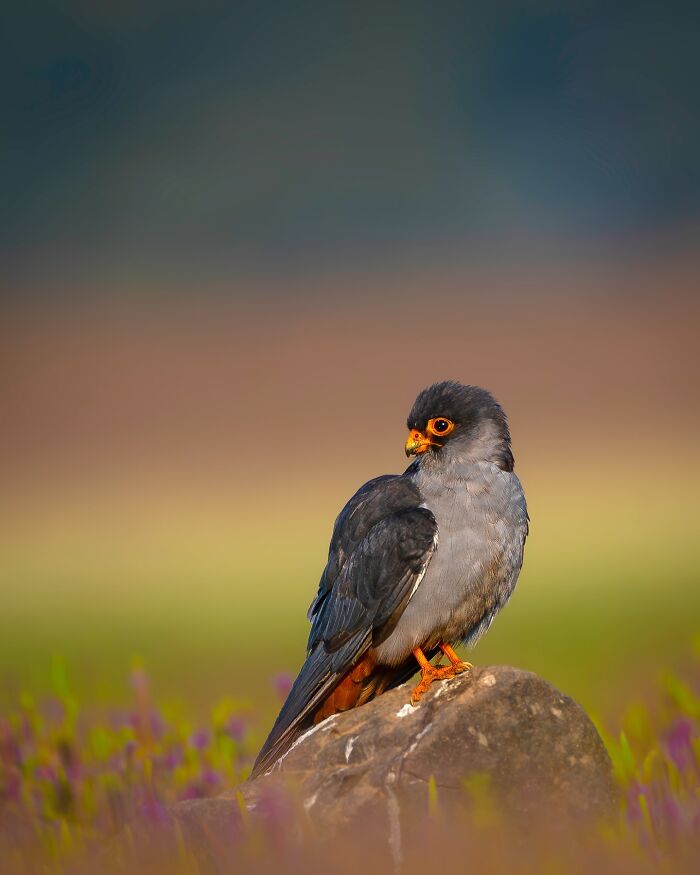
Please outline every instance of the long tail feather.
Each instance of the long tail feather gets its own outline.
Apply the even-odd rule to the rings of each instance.
[[[309,654],[279,714],[275,723],[256,760],[251,773],[251,778],[264,773],[287,751],[298,737],[312,725],[314,713],[342,676],[332,670],[331,660],[322,645]]]
[[[373,660],[366,658],[356,662],[351,670],[345,672],[333,670],[340,660],[327,653],[321,645],[308,656],[252,769],[251,777],[255,777],[269,770],[292,746],[297,739],[316,722],[338,712],[361,705],[387,690],[392,689],[410,679],[418,667],[412,658],[395,668],[374,666]]]

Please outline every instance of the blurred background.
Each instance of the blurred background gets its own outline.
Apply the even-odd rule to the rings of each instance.
[[[61,654],[82,697],[97,703],[126,695],[130,662],[142,658],[160,694],[197,712],[223,693],[248,698],[260,712],[261,733],[274,715],[276,673],[295,671],[304,656],[307,609],[322,570],[334,518],[355,488],[374,475],[403,470],[406,415],[419,388],[450,377],[491,388],[510,416],[518,472],[525,486],[533,524],[517,593],[471,659],[515,664],[539,672],[595,711],[610,707],[660,669],[683,659],[700,627],[697,544],[699,362],[697,348],[700,207],[699,6],[689,3],[309,3],[167,2],[99,4],[82,2],[16,4],[6,15],[0,64],[0,261],[0,462],[0,702],[48,685],[52,659]]]

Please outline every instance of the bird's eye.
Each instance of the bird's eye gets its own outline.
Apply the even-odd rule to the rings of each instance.
[[[428,424],[428,430],[436,436],[444,436],[450,433],[454,429],[454,424],[452,421],[445,418],[436,418],[430,420]]]

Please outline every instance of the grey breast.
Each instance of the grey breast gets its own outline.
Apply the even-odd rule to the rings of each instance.
[[[434,514],[438,528],[437,548],[422,579],[390,636],[376,648],[379,663],[393,665],[406,659],[415,647],[431,648],[442,642],[455,643],[462,640],[472,643],[485,631],[514,589],[522,563],[524,544],[528,526],[526,502],[520,482],[515,473],[504,471],[491,462],[473,462],[457,471],[418,470],[414,476],[425,506]]]

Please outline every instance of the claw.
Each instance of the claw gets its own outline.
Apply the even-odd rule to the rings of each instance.
[[[472,669],[473,665],[468,662],[462,661],[452,647],[448,644],[441,644],[440,648],[445,655],[447,656],[451,663],[456,669],[458,673],[461,672]]]
[[[472,664],[463,662],[459,659],[453,649],[448,645],[441,645],[441,649],[450,660],[450,666],[432,666],[420,648],[414,648],[413,654],[421,667],[421,680],[411,693],[411,702],[414,706],[429,688],[433,681],[449,679],[472,668]]]

